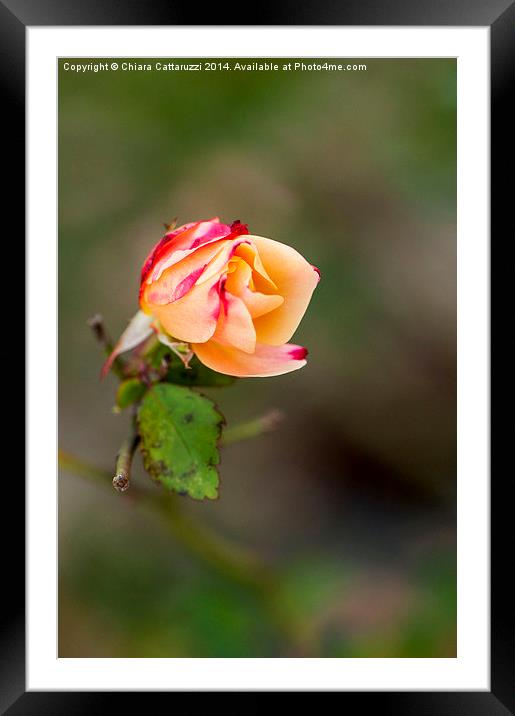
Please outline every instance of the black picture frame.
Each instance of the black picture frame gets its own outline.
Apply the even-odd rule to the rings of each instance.
[[[367,2],[356,0],[305,0],[301,3],[286,0],[281,3],[260,3],[242,13],[242,6],[225,11],[217,3],[202,9],[202,25],[319,25],[489,26],[491,33],[491,172],[493,189],[491,199],[491,229],[498,237],[499,253],[502,246],[501,228],[511,226],[507,221],[513,182],[501,178],[502,166],[510,165],[510,138],[514,130],[508,104],[514,71],[515,4],[510,0],[442,0],[435,4],[416,0],[375,0]],[[27,26],[106,25],[197,25],[199,8],[167,0],[88,0],[0,0],[0,84],[3,100],[4,145],[16,149],[8,173],[6,211],[13,219],[11,231],[17,233],[5,238],[6,253],[17,251],[11,243],[19,243],[25,199],[25,168],[23,148],[25,144],[25,39]],[[491,716],[515,713],[515,641],[510,617],[514,610],[509,586],[511,522],[507,514],[512,505],[513,480],[507,471],[491,482],[492,519],[491,524],[491,691],[443,692],[338,692],[344,707],[369,708],[392,714]],[[0,639],[0,712],[15,716],[23,714],[98,714],[113,708],[114,700],[128,696],[135,708],[150,696],[175,697],[172,693],[25,692],[25,651],[24,486],[18,471],[5,472],[4,501],[13,520],[2,520],[3,542],[3,618]],[[13,268],[10,257],[7,273]]]

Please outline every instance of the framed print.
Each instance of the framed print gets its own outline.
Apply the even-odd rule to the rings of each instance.
[[[26,558],[9,549],[10,600],[2,636],[2,713],[102,712],[125,693],[211,692],[330,691],[400,714],[511,713],[514,706],[506,563],[508,486],[490,480],[489,286],[490,230],[507,212],[506,185],[495,180],[505,148],[514,9],[508,2],[425,8],[422,4],[335,8],[331,3],[267,11],[266,22],[190,25],[190,11],[155,3],[80,7],[78,3],[12,3],[0,5],[7,136],[27,141],[26,171],[15,161],[9,190],[20,205],[26,184],[27,277],[27,473],[24,504],[21,484],[7,484],[9,506],[26,525]]]

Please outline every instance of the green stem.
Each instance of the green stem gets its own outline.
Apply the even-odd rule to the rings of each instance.
[[[222,446],[230,445],[240,441],[253,438],[274,430],[283,418],[281,411],[274,409],[260,417],[229,428],[225,429],[221,442]]]

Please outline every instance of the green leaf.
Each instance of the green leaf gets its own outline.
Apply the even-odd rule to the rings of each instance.
[[[117,390],[116,397],[116,404],[119,409],[124,409],[142,398],[146,390],[145,384],[137,378],[130,378],[121,382]]]
[[[199,500],[206,498],[217,499],[219,479],[217,467],[220,460],[218,445],[224,420],[212,401],[186,387],[162,383],[154,385],[146,394],[139,409],[138,419],[142,453],[145,467],[152,477],[169,489]]]
[[[171,366],[166,378],[167,382],[181,385],[207,387],[221,387],[230,385],[235,381],[234,377],[216,372],[204,365],[195,357],[193,357],[188,368],[178,361],[174,362]]]

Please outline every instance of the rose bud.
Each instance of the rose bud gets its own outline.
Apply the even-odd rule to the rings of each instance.
[[[303,367],[306,363],[307,349],[287,343],[302,319],[320,277],[318,270],[310,264],[293,248],[268,238],[250,235],[246,226],[238,221],[229,226],[215,218],[184,225],[167,233],[147,257],[141,272],[140,307],[155,329],[176,341],[188,343],[200,361],[213,370],[233,376],[252,377],[280,375]]]

